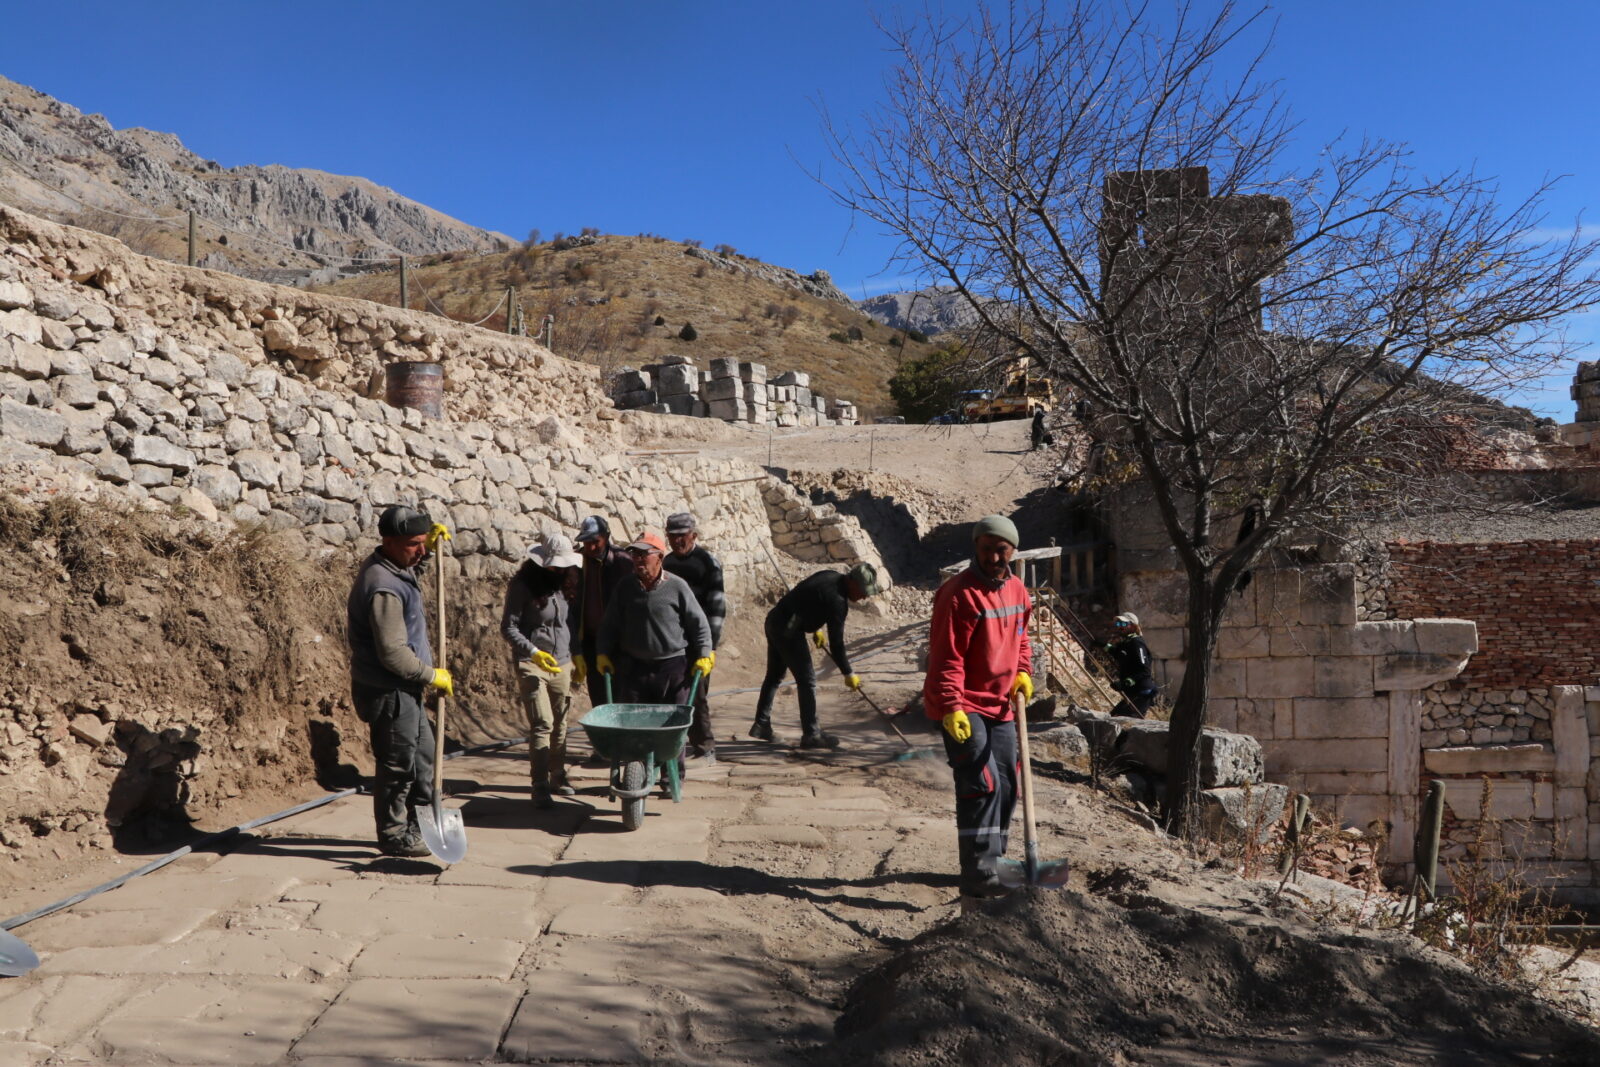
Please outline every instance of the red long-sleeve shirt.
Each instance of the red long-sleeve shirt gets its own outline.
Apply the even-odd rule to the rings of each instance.
[[[1031,671],[1031,648],[1027,633],[1032,605],[1024,583],[1013,575],[998,583],[987,578],[975,565],[944,582],[936,594],[930,628],[930,655],[924,690],[925,714],[936,721],[955,709],[978,713],[999,722],[1014,718],[1008,695],[1019,671]]]

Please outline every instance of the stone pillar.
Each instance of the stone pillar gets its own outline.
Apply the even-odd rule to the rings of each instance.
[[[1590,768],[1591,752],[1584,686],[1553,686],[1554,705],[1551,716],[1552,742],[1555,761],[1554,778],[1557,858],[1579,860],[1591,857],[1587,811],[1586,783]]]
[[[1388,777],[1389,781],[1389,862],[1401,866],[1409,874],[1412,861],[1418,813],[1421,751],[1421,693],[1415,690],[1394,690],[1389,693]]]

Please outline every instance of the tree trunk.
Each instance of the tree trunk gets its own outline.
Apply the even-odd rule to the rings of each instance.
[[[1209,581],[1191,575],[1189,582],[1184,677],[1174,704],[1169,727],[1167,788],[1163,813],[1163,824],[1170,833],[1189,836],[1189,817],[1196,805],[1199,783],[1198,766],[1202,731],[1207,719],[1207,703],[1221,614],[1218,592]]]

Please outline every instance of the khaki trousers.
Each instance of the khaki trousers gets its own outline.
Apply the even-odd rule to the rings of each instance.
[[[540,773],[547,765],[549,774],[558,785],[565,780],[564,757],[569,712],[571,704],[571,663],[564,663],[560,674],[551,674],[537,667],[532,660],[520,660],[515,663],[518,679],[519,697],[528,721],[531,771],[535,784],[550,780]]]

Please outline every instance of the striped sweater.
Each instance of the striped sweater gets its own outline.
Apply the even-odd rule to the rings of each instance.
[[[923,693],[927,717],[937,720],[954,710],[972,711],[999,722],[1014,717],[1007,697],[1018,672],[1031,670],[1031,648],[1027,633],[1032,606],[1025,585],[1013,575],[994,583],[975,566],[971,567],[946,581],[936,594],[930,628],[930,655]]]

